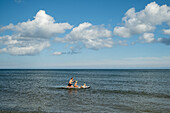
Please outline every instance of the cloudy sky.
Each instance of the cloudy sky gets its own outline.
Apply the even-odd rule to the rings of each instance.
[[[142,68],[155,68],[157,69],[170,68],[170,0],[158,0],[154,1],[150,0],[78,0],[0,0],[0,68],[46,68],[50,69],[71,68],[93,68],[116,69],[121,69],[128,68],[126,69]]]

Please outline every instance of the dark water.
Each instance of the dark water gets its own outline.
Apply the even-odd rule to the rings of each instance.
[[[141,113],[145,112],[162,113],[170,113],[170,70],[0,70],[0,111],[3,112],[67,112],[104,112],[127,113]],[[89,89],[62,89],[58,87],[67,86],[69,79],[73,76],[76,81],[77,79],[79,86],[85,83],[92,87]]]

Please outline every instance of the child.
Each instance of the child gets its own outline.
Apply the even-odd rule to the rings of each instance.
[[[78,81],[76,81],[74,85],[74,87],[79,87],[77,84]]]
[[[85,82],[83,86],[81,86],[81,88],[85,88],[86,87],[86,83]]]

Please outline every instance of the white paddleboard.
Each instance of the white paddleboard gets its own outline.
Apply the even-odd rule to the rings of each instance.
[[[84,86],[86,87],[82,86],[84,87],[62,87],[62,89],[86,89],[91,87],[89,86]]]

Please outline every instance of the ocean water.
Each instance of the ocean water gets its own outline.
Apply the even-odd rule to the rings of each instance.
[[[75,112],[81,113],[82,112],[96,112],[98,113],[103,112],[128,113],[170,113],[170,70],[118,70],[100,70],[102,69],[94,70],[90,70],[86,69],[82,70],[63,70],[65,69],[57,70],[4,70],[0,69],[0,112],[42,112],[53,113],[64,112],[68,113]],[[64,86],[67,86],[68,82],[71,77],[78,81],[78,85],[83,85],[85,82],[88,86],[92,87],[88,89],[60,89]]]

